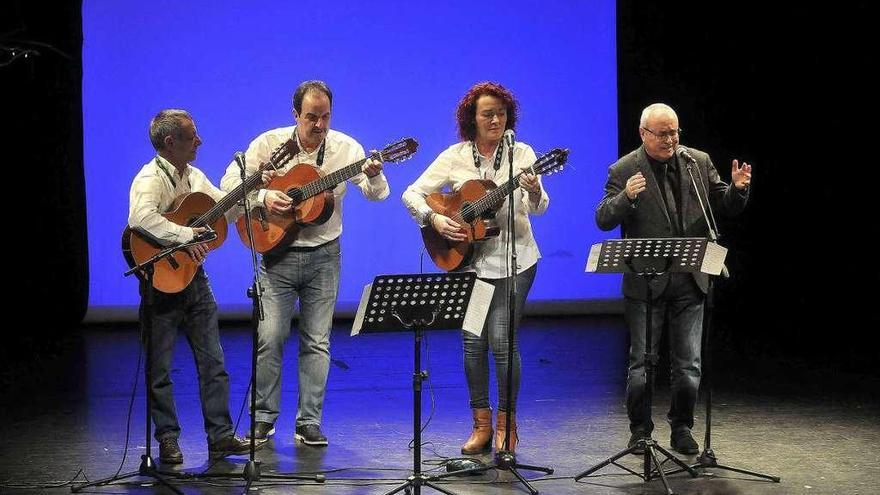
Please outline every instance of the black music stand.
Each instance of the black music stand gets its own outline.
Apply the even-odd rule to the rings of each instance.
[[[651,304],[653,300],[652,282],[657,276],[674,272],[700,272],[715,276],[721,273],[727,250],[718,244],[710,242],[705,238],[659,238],[655,239],[612,239],[592,246],[586,271],[600,273],[633,273],[645,278],[647,290],[646,317],[645,371],[646,381],[645,404],[647,417],[651,416],[653,394],[654,372],[658,357],[653,351]],[[697,476],[696,471],[662,447],[651,437],[641,439],[634,445],[617,453],[576,476],[577,481],[610,464],[614,465],[648,482],[659,477],[668,495],[674,495],[666,479],[666,475],[686,471],[693,477]],[[620,458],[639,450],[643,450],[643,472],[639,473],[616,462]],[[679,470],[667,472],[663,470],[663,463],[670,461],[679,466]],[[660,463],[658,452],[665,458]]]
[[[365,287],[352,330],[352,336],[365,332],[384,332],[412,330],[414,337],[413,392],[413,473],[404,483],[385,493],[389,495],[405,490],[407,494],[421,495],[421,486],[426,486],[447,495],[457,495],[433,482],[444,478],[483,471],[489,466],[428,475],[421,471],[421,397],[422,383],[427,377],[427,372],[421,370],[421,344],[423,331],[429,330],[461,328],[478,334],[482,329],[494,289],[491,285],[478,280],[475,273],[381,275],[376,277],[373,283]]]
[[[138,476],[150,477],[173,492],[182,495],[184,493],[169,483],[156,468],[156,464],[151,455],[152,435],[152,419],[150,414],[151,400],[150,389],[152,382],[152,366],[153,360],[152,337],[153,328],[152,323],[156,290],[153,285],[154,265],[167,257],[169,262],[174,263],[173,254],[196,244],[212,240],[217,237],[215,233],[213,238],[201,237],[189,242],[169,247],[159,252],[148,260],[129,269],[123,276],[127,276],[137,273],[141,284],[141,293],[145,299],[145,309],[141,315],[144,335],[143,344],[146,350],[146,362],[144,367],[146,396],[145,401],[145,454],[141,456],[141,463],[137,471],[120,474],[83,484],[71,487],[71,492],[77,493],[88,487],[104,486],[114,482]]]

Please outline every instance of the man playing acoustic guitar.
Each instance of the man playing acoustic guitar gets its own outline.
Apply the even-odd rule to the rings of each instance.
[[[260,282],[264,290],[265,319],[259,323],[256,389],[256,439],[265,440],[275,433],[275,423],[280,412],[282,353],[289,332],[297,298],[300,306],[298,372],[298,404],[294,439],[311,446],[326,446],[328,442],[320,427],[330,359],[330,333],[340,277],[340,252],[339,237],[342,231],[342,200],[346,190],[345,181],[341,182],[324,194],[315,197],[303,188],[275,184],[302,183],[319,176],[329,176],[366,157],[363,147],[352,138],[329,128],[333,94],[324,82],[307,80],[297,88],[293,96],[293,114],[297,125],[267,131],[253,140],[245,154],[248,170],[264,161],[278,144],[294,136],[300,152],[269,186],[254,193],[254,226],[255,246],[261,253]],[[379,160],[367,158],[361,168],[350,180],[369,200],[384,200],[390,191]],[[221,183],[223,190],[228,191],[240,184],[238,164],[231,163]],[[265,233],[278,224],[287,225],[281,236],[265,240]],[[299,174],[306,176],[302,181],[286,179]],[[244,222],[239,218],[239,234],[246,239],[242,232]]]
[[[229,393],[229,380],[219,339],[217,305],[202,264],[209,248],[206,242],[186,247],[189,254],[198,266],[192,281],[180,291],[169,293],[156,290],[152,313],[152,383],[148,386],[152,401],[150,414],[155,425],[155,435],[160,447],[160,461],[165,464],[180,464],[184,459],[178,443],[180,428],[173,399],[170,372],[174,342],[179,327],[183,329],[191,346],[198,371],[199,387],[210,458],[249,453],[249,443],[235,436],[228,407]],[[208,228],[175,224],[164,215],[182,199],[194,193],[203,193],[218,202],[224,194],[211,184],[203,172],[191,165],[201,142],[191,115],[183,110],[167,109],[159,112],[152,120],[150,126],[150,139],[158,155],[144,165],[133,181],[130,191],[129,227],[139,235],[146,235],[159,245],[188,243]],[[141,293],[141,322],[145,322],[145,294]]]

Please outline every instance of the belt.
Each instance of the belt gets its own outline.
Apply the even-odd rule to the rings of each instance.
[[[329,241],[315,246],[294,246],[292,245],[287,248],[287,252],[312,252],[329,245],[338,242],[338,238]]]

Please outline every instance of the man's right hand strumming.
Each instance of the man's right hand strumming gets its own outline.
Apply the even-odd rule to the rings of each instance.
[[[274,190],[270,190],[265,194],[264,203],[269,212],[278,215],[283,215],[289,213],[292,208],[292,199],[281,191]]]

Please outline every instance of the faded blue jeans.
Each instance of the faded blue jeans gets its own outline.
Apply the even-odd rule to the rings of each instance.
[[[265,320],[260,323],[258,330],[257,380],[256,387],[256,420],[274,424],[280,412],[282,358],[283,346],[289,335],[296,302],[300,304],[298,370],[298,400],[296,426],[321,423],[322,411],[330,360],[330,333],[339,284],[340,268],[340,247],[338,239],[311,250],[290,250],[262,255],[260,278],[264,291]]]
[[[523,308],[537,271],[537,263],[516,276],[517,293],[513,337],[513,355],[508,357],[508,324],[509,320],[508,299],[508,287],[510,278],[492,279],[479,279],[493,285],[495,289],[488,314],[481,335],[477,337],[468,332],[463,331],[464,366],[469,392],[471,408],[490,408],[489,395],[489,369],[488,352],[490,347],[494,358],[498,391],[498,410],[515,412],[518,393],[520,387],[521,365],[517,334]],[[508,401],[507,392],[507,383],[508,363],[512,363],[512,397]]]
[[[670,354],[672,402],[666,418],[673,431],[686,427],[692,429],[694,422],[694,412],[701,376],[701,345],[704,304],[704,295],[695,284],[691,275],[675,273],[663,295],[655,295],[652,307],[652,353],[657,355],[664,322],[668,318],[669,349]],[[627,388],[627,406],[631,432],[639,432],[648,435],[653,431],[654,423],[645,408],[646,374],[644,357],[646,337],[646,303],[635,299],[625,298],[625,317],[629,328],[631,341],[629,357]]]
[[[155,426],[155,436],[157,440],[167,437],[179,438],[180,428],[173,398],[173,385],[170,374],[174,345],[179,327],[184,331],[193,353],[198,374],[199,392],[207,440],[211,444],[234,433],[228,406],[229,396],[229,379],[225,368],[223,351],[220,344],[216,303],[210,285],[203,269],[199,269],[191,283],[181,292],[174,294],[155,292],[152,322],[152,383],[149,389],[151,396],[150,413]],[[142,340],[146,336],[144,327],[146,314],[145,298],[141,296],[140,319],[142,327]]]

